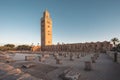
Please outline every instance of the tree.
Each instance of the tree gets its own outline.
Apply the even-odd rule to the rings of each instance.
[[[27,45],[20,45],[15,48],[18,50],[31,50],[31,46]]]
[[[15,45],[13,44],[7,44],[3,46],[0,46],[0,50],[2,51],[15,50]]]
[[[7,44],[3,46],[6,47],[14,48],[16,46],[13,44]]]
[[[113,43],[114,47],[117,45],[115,44],[119,42],[119,39],[115,37],[116,38],[111,39],[111,40]]]

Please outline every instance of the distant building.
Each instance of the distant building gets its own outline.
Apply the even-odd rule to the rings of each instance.
[[[94,52],[105,52],[111,50],[112,46],[113,45],[109,43],[111,42],[105,41],[103,42],[96,42],[84,43],[80,43],[66,44],[52,45],[42,47],[42,51],[49,51],[62,52],[60,51],[67,52],[85,52],[89,53]]]
[[[34,46],[30,49],[34,52],[37,51],[40,51],[41,47],[39,46]]]
[[[48,10],[44,11],[43,16],[41,19],[41,50],[44,51],[58,51],[73,52],[103,52],[111,50],[112,46],[113,45],[109,43],[111,42],[106,41],[102,42],[96,42],[84,43],[80,43],[66,44],[61,44],[53,45],[52,42],[52,20],[48,11],[46,11]]]

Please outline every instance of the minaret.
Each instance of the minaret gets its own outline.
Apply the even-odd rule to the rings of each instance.
[[[48,11],[49,10],[45,10],[43,14],[43,17],[41,19],[41,47],[47,46],[48,45],[52,45],[52,20]]]

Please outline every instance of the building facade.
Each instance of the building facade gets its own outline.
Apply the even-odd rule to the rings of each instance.
[[[31,51],[33,52],[40,51],[41,47],[39,46],[32,46]]]
[[[111,43],[106,41],[102,42],[96,42],[84,43],[80,43],[66,44],[61,44],[53,45],[52,42],[52,20],[48,11],[47,10],[43,13],[43,17],[41,19],[41,50],[44,51],[51,51],[62,52],[60,51],[67,52],[103,52],[111,50],[112,46],[112,44],[109,44]]]
[[[45,47],[44,46],[52,45],[52,20],[48,11],[46,9],[43,14],[43,17],[41,19],[41,46]]]
[[[112,46],[113,45],[109,43],[111,42],[105,41],[103,42],[97,42],[83,43],[79,43],[67,44],[63,44],[51,45],[42,47],[42,50],[44,51],[48,51],[63,52],[84,52],[88,53],[95,52],[105,52],[111,50]]]

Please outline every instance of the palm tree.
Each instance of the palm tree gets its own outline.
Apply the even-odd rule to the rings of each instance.
[[[117,45],[115,44],[119,42],[119,39],[115,37],[116,38],[111,39],[111,40],[113,43],[114,47]]]

